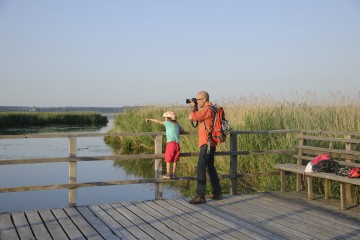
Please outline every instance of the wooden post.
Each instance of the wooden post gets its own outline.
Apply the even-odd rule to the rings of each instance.
[[[302,183],[301,184],[302,174],[296,174],[297,177],[296,182],[296,191],[299,192],[301,191],[301,187]],[[299,146],[304,146],[306,143],[305,139],[302,137],[300,137],[300,135],[305,135],[305,132],[300,132],[299,134]],[[298,156],[297,163],[298,165],[302,165],[302,159],[303,151],[304,150],[300,149],[298,151]]]
[[[355,197],[355,188],[354,186],[350,184],[346,184],[345,189],[346,198],[347,202],[345,203],[353,204],[356,202]],[[355,149],[355,145],[352,143],[346,143],[345,146],[345,150],[350,151],[354,151]],[[352,139],[355,137],[352,135],[345,135],[344,138],[347,139]],[[353,162],[353,160],[351,159],[347,159],[344,161],[349,162]]]
[[[285,175],[285,171],[281,170],[280,169],[280,173],[281,187],[281,191],[283,194],[286,190],[286,182]]]
[[[324,179],[324,198],[326,199],[330,199],[330,193],[331,183],[329,179]]]
[[[308,196],[308,200],[311,201],[314,199],[313,196],[313,177],[311,176],[306,176],[307,181],[307,185],[308,189],[307,188]]]
[[[340,183],[340,206],[341,210],[345,210],[346,208],[346,184],[344,183]]]
[[[155,178],[157,179],[161,179],[162,177],[162,159],[155,159]],[[156,135],[155,140],[155,154],[161,154],[162,152],[162,135]],[[162,199],[163,187],[162,183],[159,183],[159,182],[155,184],[155,199],[158,200]]]
[[[69,183],[72,184],[76,184],[77,182],[77,164],[76,160],[77,150],[77,141],[76,137],[70,137],[69,140]],[[68,193],[68,201],[69,207],[75,207],[77,202],[77,191],[76,187],[72,188],[69,188]]]
[[[235,175],[235,178],[231,176],[230,181],[230,194],[235,195],[237,194],[237,155],[235,154],[231,154],[230,157],[230,175]],[[237,152],[237,134],[231,133],[230,134],[230,152]]]

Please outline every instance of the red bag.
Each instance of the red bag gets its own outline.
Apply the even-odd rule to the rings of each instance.
[[[348,174],[348,177],[351,178],[359,178],[360,176],[360,168],[356,167],[356,168],[351,169]]]
[[[327,154],[321,154],[323,155],[319,155],[312,159],[311,162],[314,166],[315,165],[319,163],[320,161],[325,160],[329,160],[331,159],[329,155]]]

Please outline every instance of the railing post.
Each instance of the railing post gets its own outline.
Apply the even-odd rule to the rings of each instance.
[[[237,155],[235,154],[231,154],[230,157],[230,175],[235,175],[235,177],[231,177],[230,180],[230,194],[235,195],[237,194]],[[230,134],[230,152],[237,152],[237,134],[231,133]]]
[[[76,137],[69,137],[69,184],[76,184],[77,182],[77,164],[76,160],[77,150],[77,141]],[[69,188],[68,193],[68,201],[69,207],[74,207],[76,206],[77,198],[77,191],[76,187],[72,188]]]
[[[155,159],[155,178],[157,179],[161,179],[162,177],[162,160],[161,158],[159,159]],[[162,135],[156,135],[155,140],[155,154],[161,154],[162,152]],[[159,183],[159,182],[155,184],[155,199],[158,200],[162,199],[163,188],[162,183]]]
[[[344,204],[349,203],[351,204],[356,203],[355,192],[355,186],[354,186],[350,184],[346,184],[345,187],[345,193],[347,202]],[[352,143],[346,143],[345,146],[345,150],[350,151],[354,151],[355,149],[355,145]],[[344,138],[347,139],[354,139],[354,136],[352,135],[345,135]],[[355,162],[351,159],[345,159],[346,162]]]

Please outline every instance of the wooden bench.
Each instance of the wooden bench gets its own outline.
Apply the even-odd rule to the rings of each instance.
[[[314,193],[313,178],[317,178],[324,179],[324,198],[329,200],[331,193],[331,182],[338,182],[340,186],[339,192],[340,194],[340,206],[341,210],[347,209],[347,205],[352,205],[357,204],[355,194],[356,186],[360,186],[360,178],[349,178],[345,176],[339,176],[334,173],[316,172],[308,173],[304,174],[305,168],[308,162],[312,160],[316,156],[322,154],[328,154],[341,165],[348,166],[360,167],[360,133],[340,132],[308,131],[300,131],[298,138],[297,154],[293,155],[293,163],[280,164],[276,164],[275,168],[280,170],[281,182],[281,192],[286,192],[286,172],[294,173],[297,175],[296,182],[296,191],[301,191],[302,185],[302,178],[306,178],[304,182],[307,189],[307,196],[310,201],[314,199]]]

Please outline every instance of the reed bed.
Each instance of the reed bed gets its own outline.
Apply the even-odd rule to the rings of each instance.
[[[277,101],[268,98],[258,99],[254,98],[250,99],[242,98],[235,101],[223,102],[225,113],[234,130],[272,130],[295,129],[305,129],[331,131],[347,131],[360,132],[360,104],[355,101],[343,101],[344,99],[325,104],[314,104],[304,101],[299,102]],[[115,116],[115,124],[112,132],[160,132],[165,130],[163,126],[145,122],[143,118],[153,118],[162,119],[162,113],[169,110],[177,112],[179,124],[187,131],[195,131],[188,120],[189,108],[180,106],[142,106],[144,107],[131,108]],[[238,135],[238,149],[242,151],[276,149],[292,149],[296,144],[296,134],[268,134],[250,135]],[[282,155],[251,155],[238,157],[238,173],[262,173],[274,171],[272,166],[276,163],[283,163],[289,161],[290,156]],[[112,144],[115,154],[139,153],[144,152],[153,153],[154,142],[150,137],[140,136],[123,138],[111,137],[106,139],[107,143]],[[247,193],[251,192],[278,191],[280,186],[278,177],[250,177],[239,180],[239,192]],[[138,161],[124,161],[115,163],[133,174],[141,176],[153,176],[153,172],[147,171],[152,163],[151,160]],[[195,175],[197,158],[191,157],[181,159],[177,169],[178,175]],[[182,152],[198,152],[196,133],[195,135],[182,135],[180,144]],[[216,163],[217,170],[221,174],[229,174],[229,156],[216,156]],[[181,184],[183,194],[194,194],[195,189],[194,182]],[[227,151],[229,147],[229,141],[218,146],[218,151]],[[224,192],[229,191],[228,180],[221,182]],[[320,194],[323,189],[319,186],[318,190]],[[165,148],[165,138],[163,143]]]
[[[24,127],[35,126],[60,125],[70,125],[93,126],[106,125],[108,121],[106,116],[102,116],[101,114],[92,112],[29,112],[0,112],[0,128]]]

